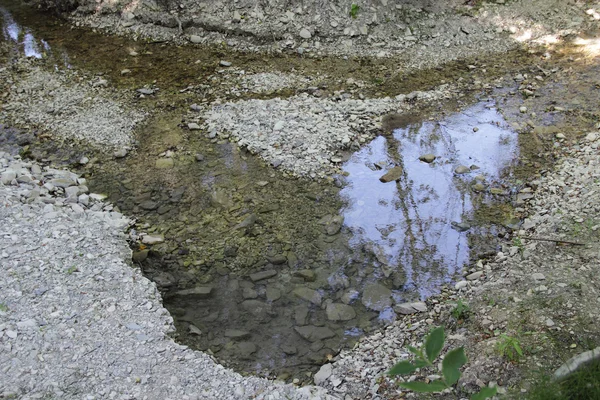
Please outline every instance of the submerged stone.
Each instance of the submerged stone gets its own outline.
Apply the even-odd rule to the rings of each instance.
[[[402,176],[403,172],[403,168],[399,166],[395,166],[397,167],[394,167],[385,174],[379,179],[381,182],[386,183],[399,180]]]
[[[322,301],[322,297],[320,293],[315,290],[305,287],[298,287],[293,291],[294,295],[314,304],[320,306]]]
[[[320,327],[309,325],[305,326],[299,327],[294,328],[297,333],[302,337],[307,340],[313,342],[330,338],[336,336],[334,331],[327,327]]]
[[[364,306],[372,310],[378,311],[382,311],[387,308],[391,306],[392,302],[392,298],[391,297],[392,293],[390,289],[380,284],[376,283],[373,283],[366,286],[363,292],[362,297],[362,302]]]
[[[345,304],[337,303],[331,303],[327,305],[326,311],[327,317],[330,321],[346,321],[352,319],[356,317],[356,313],[354,309],[350,306]]]

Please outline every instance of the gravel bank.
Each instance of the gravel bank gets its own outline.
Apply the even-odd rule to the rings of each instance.
[[[324,389],[309,387],[298,389],[290,385],[281,385],[258,378],[245,378],[219,365],[209,356],[174,343],[167,334],[174,331],[171,317],[163,306],[156,286],[128,263],[131,254],[122,231],[130,222],[109,205],[96,200],[100,197],[86,192],[85,181],[68,172],[48,169],[0,153],[0,266],[0,363],[2,370],[0,397],[81,399],[115,398],[174,399],[328,399]]]
[[[457,92],[448,85],[443,85],[436,89],[426,92],[415,92],[399,95],[394,98],[368,99],[362,100],[349,98],[344,95],[322,99],[313,96],[306,93],[284,99],[250,100],[213,105],[203,116],[209,137],[230,138],[253,153],[259,155],[273,166],[291,172],[295,175],[321,178],[328,174],[336,172],[336,168],[343,160],[341,152],[345,150],[355,150],[381,132],[381,117],[391,112],[404,113],[412,109],[415,103],[424,104],[450,98]],[[198,121],[198,117],[191,114],[191,121]]]
[[[585,13],[591,6],[582,2],[555,0],[532,0],[483,2],[477,8],[456,0],[442,2],[418,0],[399,3],[386,0],[374,2],[347,0],[303,2],[282,0],[256,1],[235,1],[189,0],[180,1],[140,2],[128,0],[80,0],[78,8],[70,15],[76,24],[103,29],[109,32],[183,43],[204,44],[225,43],[233,49],[255,51],[294,51],[301,55],[374,56],[381,57],[398,56],[401,62],[399,67],[409,69],[436,65],[453,60],[506,51],[523,43],[533,44],[545,41],[549,36],[558,38],[592,26],[597,27],[598,21],[592,13]]]

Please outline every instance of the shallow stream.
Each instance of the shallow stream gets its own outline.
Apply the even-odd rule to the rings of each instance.
[[[508,127],[492,101],[476,101],[431,112],[415,112],[413,122],[397,126],[391,135],[378,137],[353,154],[342,166],[343,173],[323,182],[289,178],[227,141],[212,140],[181,130],[181,117],[198,94],[178,94],[181,86],[195,75],[211,73],[222,51],[207,52],[191,71],[190,62],[199,58],[194,48],[173,49],[167,46],[135,42],[120,38],[106,38],[85,30],[71,30],[53,19],[45,22],[25,13],[28,29],[19,24],[6,8],[0,8],[4,38],[27,56],[47,59],[50,68],[88,68],[94,73],[101,69],[121,87],[135,88],[153,78],[161,80],[164,99],[144,104],[155,114],[137,131],[138,151],[121,160],[83,147],[31,142],[27,155],[76,168],[87,177],[91,191],[106,193],[110,201],[124,213],[138,218],[135,231],[164,234],[166,241],[148,248],[134,243],[134,260],[158,286],[178,328],[177,340],[210,353],[238,371],[306,380],[307,374],[362,335],[394,321],[405,303],[419,302],[460,277],[463,269],[476,256],[496,249],[493,238],[504,228],[491,224],[478,210],[507,207],[510,194],[502,184],[519,158],[518,135]],[[112,52],[144,48],[149,59],[137,76],[121,77],[117,72],[134,61],[112,56]],[[281,69],[286,60],[240,54],[237,61],[257,70]],[[181,149],[172,169],[156,169],[157,154],[169,149]],[[323,62],[294,60],[295,66],[308,74],[335,65],[334,59]],[[6,147],[17,141],[12,130],[2,137]],[[160,68],[175,55],[180,62],[171,65],[161,74]],[[83,154],[93,160],[84,167],[75,163]],[[379,180],[388,173],[398,173],[389,183]],[[334,72],[345,77],[348,62]],[[93,53],[83,42],[96,41]],[[435,160],[419,160],[430,153]],[[36,28],[45,39],[36,40]]]

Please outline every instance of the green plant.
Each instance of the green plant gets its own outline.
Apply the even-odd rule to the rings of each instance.
[[[510,361],[518,362],[523,355],[523,353],[519,339],[505,334],[504,333],[499,336],[499,339],[496,345],[496,349],[500,355],[504,357]]]
[[[463,303],[461,299],[459,299],[456,304],[454,308],[452,309],[451,314],[456,320],[464,320],[468,318],[471,312],[471,310],[467,303]]]
[[[360,6],[356,5],[358,4],[353,3],[351,6],[349,14],[353,19],[356,19],[358,15],[359,9],[360,11]]]
[[[2,303],[0,303],[0,311],[3,312],[7,312],[8,310],[8,306],[6,304]]]
[[[72,266],[65,272],[69,275],[77,271],[77,267],[76,266]]]
[[[414,362],[406,361],[402,361],[393,366],[388,373],[391,376],[403,375],[410,374],[420,368],[429,367],[434,367],[434,362],[440,354],[444,346],[445,338],[444,327],[439,327],[432,330],[427,336],[423,345],[420,349],[408,345],[408,350],[416,356]],[[463,346],[448,352],[442,361],[442,379],[435,380],[427,383],[419,381],[407,382],[400,382],[399,386],[413,391],[422,393],[431,392],[439,392],[451,387],[457,383],[461,375],[460,369],[467,361]],[[485,387],[478,393],[471,396],[471,400],[483,400],[496,394],[497,389],[494,387]]]
[[[545,373],[541,374],[527,397],[528,400],[552,400],[575,399],[600,399],[600,364],[597,360],[580,368],[563,379],[558,381]]]
[[[514,237],[512,241],[513,245],[513,246],[518,247],[520,253],[522,253],[524,250],[524,245],[520,237]]]

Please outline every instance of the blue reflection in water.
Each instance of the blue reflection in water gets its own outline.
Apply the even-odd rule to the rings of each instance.
[[[345,224],[354,234],[351,242],[352,246],[363,246],[373,252],[382,267],[394,270],[402,267],[407,278],[405,290],[413,286],[421,298],[429,296],[442,284],[447,281],[469,261],[469,250],[467,236],[451,228],[451,222],[466,220],[474,209],[468,185],[476,175],[483,175],[488,183],[498,180],[503,169],[510,165],[518,156],[517,135],[506,127],[502,116],[489,105],[481,103],[437,123],[426,122],[393,131],[393,140],[379,137],[355,154],[343,167],[348,174],[348,185],[340,192],[348,204],[343,211]],[[378,179],[396,163],[400,162],[405,171],[399,182],[381,183]],[[455,167],[461,164],[467,166],[475,165],[480,168],[460,177],[454,174]],[[436,160],[430,164],[420,161],[418,157],[428,153],[436,155]],[[390,157],[389,151],[397,151],[396,157]],[[383,170],[375,169],[375,164],[383,166]]]
[[[2,17],[2,29],[5,40],[11,40],[19,45],[23,47],[23,51],[26,57],[42,58],[42,54],[38,43],[34,36],[29,29],[22,29],[13,18],[9,11],[2,7],[0,7],[0,13]],[[50,47],[47,42],[42,40],[41,43],[43,48],[48,51]]]

